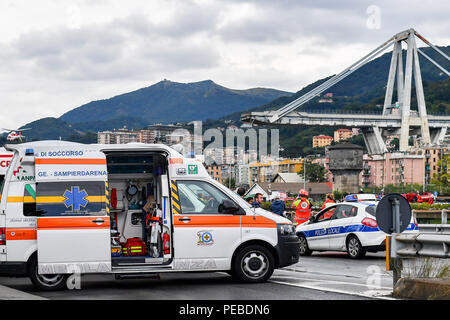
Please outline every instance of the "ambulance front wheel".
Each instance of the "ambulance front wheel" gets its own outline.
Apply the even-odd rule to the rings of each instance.
[[[252,245],[245,247],[238,252],[233,263],[233,275],[241,281],[251,283],[258,283],[267,281],[271,276],[274,270],[274,256],[268,249],[260,245]]]
[[[69,275],[59,274],[54,274],[44,275],[38,273],[38,267],[37,258],[33,257],[30,262],[28,272],[31,281],[36,290],[43,291],[51,291],[62,290],[66,288],[66,282]]]

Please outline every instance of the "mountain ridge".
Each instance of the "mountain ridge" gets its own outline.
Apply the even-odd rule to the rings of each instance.
[[[215,83],[211,80],[207,80],[189,83],[182,83],[163,80],[152,85],[106,99],[92,101],[65,113],[59,119],[72,124],[86,122],[87,115],[89,115],[89,121],[105,121],[125,116],[144,119],[151,123],[158,123],[185,122],[195,120],[204,120],[219,117],[235,111],[242,111],[268,102],[282,95],[291,95],[291,92],[267,88],[254,88],[243,90],[230,89]],[[175,120],[172,115],[176,115]]]

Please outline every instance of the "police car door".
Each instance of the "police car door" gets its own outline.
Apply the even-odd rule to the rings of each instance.
[[[224,269],[228,268],[234,250],[241,241],[241,215],[245,213],[243,210],[232,213],[223,212],[220,208],[220,204],[225,200],[233,201],[215,185],[206,181],[198,180],[171,180],[171,187],[172,201],[174,216],[174,240],[175,268],[180,269],[201,270]]]
[[[74,146],[67,146],[61,147],[50,147],[38,150],[35,155],[36,199],[38,258],[38,270],[40,274],[71,273],[95,273],[111,271],[110,225],[106,196],[107,192],[107,178],[106,159],[103,153]]]
[[[335,218],[331,222],[328,228],[329,239],[329,243],[330,249],[335,249],[337,250],[344,249],[346,245],[345,241],[348,234],[357,227],[354,220],[357,213],[358,208],[349,204],[340,204],[336,207],[335,214]]]
[[[311,221],[306,227],[307,231],[304,232],[307,238],[309,248],[315,250],[328,249],[329,244],[327,231],[329,226],[331,222],[330,218],[325,218],[325,215],[330,213],[334,211],[335,207],[334,206],[320,212],[315,216],[315,220]]]

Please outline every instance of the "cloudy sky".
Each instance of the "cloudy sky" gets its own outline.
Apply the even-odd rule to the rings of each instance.
[[[436,45],[450,45],[450,1],[384,0],[380,1],[282,0],[252,0],[246,1],[216,0],[13,0],[0,0],[0,127],[18,127],[43,117],[59,117],[65,112],[92,100],[103,99],[151,85],[163,79],[179,82],[193,82],[210,79],[221,85],[236,89],[245,89],[253,87],[270,87],[294,92],[317,79],[339,72],[398,32],[413,27]]]

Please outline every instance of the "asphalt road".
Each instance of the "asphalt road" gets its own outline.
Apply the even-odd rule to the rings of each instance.
[[[112,275],[86,275],[81,278],[81,290],[70,290],[51,292],[35,292],[28,278],[20,278],[0,277],[0,285],[5,286],[44,298],[60,300],[93,300],[97,299],[106,300],[177,300],[181,299],[194,300],[305,300],[346,300],[389,299],[392,289],[392,276],[384,271],[385,265],[384,253],[368,254],[363,260],[352,260],[344,253],[315,253],[309,257],[302,257],[298,264],[282,269],[276,270],[268,282],[260,284],[244,284],[236,282],[227,273],[171,273],[161,274],[160,278],[114,280]]]

